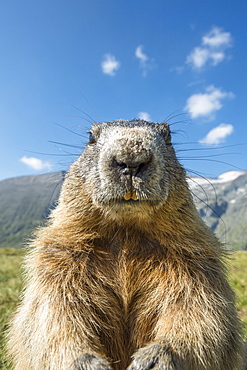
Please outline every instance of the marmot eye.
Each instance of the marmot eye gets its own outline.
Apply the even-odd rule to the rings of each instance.
[[[165,129],[163,132],[163,136],[165,140],[166,145],[172,145],[171,142],[171,134],[170,130],[169,125],[168,123],[164,123],[163,125]]]
[[[165,137],[165,141],[166,145],[171,145],[171,133],[169,132],[167,137]]]
[[[89,143],[92,144],[96,142],[96,140],[92,133],[90,131],[89,134]]]

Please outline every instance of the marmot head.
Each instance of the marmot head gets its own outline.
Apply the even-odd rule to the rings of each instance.
[[[77,162],[77,172],[81,177],[87,193],[95,206],[100,208],[115,217],[130,217],[153,213],[159,208],[166,203],[172,188],[177,188],[176,179],[185,177],[183,168],[177,160],[171,144],[171,135],[169,125],[136,120],[130,121],[120,120],[106,123],[95,123],[91,126],[89,141],[83,153]]]

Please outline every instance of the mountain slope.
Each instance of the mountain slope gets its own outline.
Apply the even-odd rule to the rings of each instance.
[[[221,241],[225,243],[228,249],[240,250],[247,250],[247,171],[230,171],[221,175],[216,179],[191,178],[189,182],[194,198],[196,205],[201,216],[204,220],[219,237]]]
[[[42,224],[43,221],[49,213],[49,209],[53,207],[57,201],[60,189],[64,176],[64,172],[55,173],[35,176],[20,177],[6,180],[0,182],[0,247],[20,247],[25,239],[29,238],[31,230]]]

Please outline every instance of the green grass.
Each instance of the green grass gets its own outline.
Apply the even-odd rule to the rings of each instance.
[[[6,370],[10,368],[7,362],[4,358],[4,344],[5,346],[4,333],[7,328],[7,323],[9,320],[13,311],[17,306],[22,285],[21,272],[20,266],[24,252],[23,250],[13,249],[0,249],[0,369]]]
[[[229,271],[229,279],[232,286],[236,294],[238,311],[241,319],[243,323],[243,329],[246,341],[247,341],[247,251],[240,251],[233,254],[231,263]]]
[[[7,328],[7,324],[11,316],[19,301],[19,295],[22,287],[21,270],[20,265],[24,254],[24,250],[10,249],[0,249],[0,369],[5,370],[10,369],[10,366],[4,358],[4,344],[5,346],[4,333]],[[233,256],[230,266],[229,274],[230,276],[230,282],[236,293],[237,299],[237,305],[240,317],[243,323],[245,338],[247,341],[247,252],[236,252]]]

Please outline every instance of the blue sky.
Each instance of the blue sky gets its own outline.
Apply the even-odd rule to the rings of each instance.
[[[67,169],[86,143],[90,122],[121,119],[145,118],[157,122],[167,121],[172,124],[173,139],[178,155],[186,169],[207,176],[216,176],[223,172],[236,169],[247,170],[247,105],[246,101],[247,71],[247,1],[221,0],[82,0],[43,0],[1,1],[0,12],[0,28],[0,179]]]

